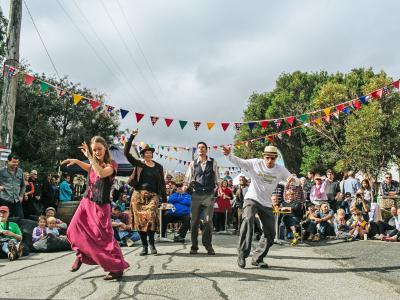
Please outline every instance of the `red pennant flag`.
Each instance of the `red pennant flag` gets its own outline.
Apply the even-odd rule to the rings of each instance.
[[[397,81],[393,83],[393,86],[398,89],[400,89],[400,80],[397,80]]]
[[[266,129],[268,125],[268,121],[266,120],[264,120],[260,122],[261,127],[264,129]]]
[[[195,122],[197,121],[193,122],[195,129],[195,130],[199,130],[198,129],[201,124],[201,122]]]
[[[342,111],[344,107],[344,104],[340,104],[336,106],[336,108],[338,111]]]
[[[91,99],[89,101],[92,108],[92,110],[96,110],[96,108],[100,106],[101,103],[98,101]]]
[[[274,135],[270,135],[269,134],[268,139],[270,142],[274,142]]]
[[[59,97],[61,97],[65,95],[66,93],[66,91],[58,88],[56,90],[58,98]]]
[[[361,107],[361,101],[359,100],[357,100],[353,102],[353,105],[355,109],[359,110]]]
[[[137,122],[138,124],[144,116],[144,114],[139,113],[135,113],[136,118]]]
[[[382,97],[383,90],[381,89],[379,89],[375,91],[370,94],[372,98],[378,99]]]
[[[328,116],[324,116],[323,119],[326,123],[329,123],[330,121],[330,115],[326,115]]]
[[[278,119],[274,121],[274,122],[276,126],[276,128],[279,128],[281,125],[282,119]]]
[[[171,123],[172,125],[173,119],[164,118],[165,120],[165,124],[166,122],[167,127],[170,127]]]
[[[285,133],[290,137],[292,133],[290,129],[288,130],[286,130]]]
[[[280,140],[284,139],[283,138],[281,133],[280,133],[278,134],[277,135]]]
[[[225,130],[229,127],[230,123],[221,123],[221,125],[224,131],[227,131]]]
[[[150,116],[151,122],[153,126],[155,125],[159,118],[160,117],[154,116]]]
[[[25,84],[29,86],[29,85],[33,84],[32,83],[35,79],[35,77],[31,75],[27,74],[25,74],[24,77]]]
[[[295,117],[293,116],[289,116],[291,117],[287,117],[286,120],[290,125],[291,126],[292,126],[295,119]]]
[[[247,147],[249,146],[249,141],[245,141],[243,144]]]
[[[218,146],[213,146],[214,150],[217,151],[218,150]]]

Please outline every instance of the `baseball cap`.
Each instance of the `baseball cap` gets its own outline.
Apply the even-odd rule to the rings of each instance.
[[[6,206],[0,206],[0,211],[2,211],[9,212],[9,208]]]

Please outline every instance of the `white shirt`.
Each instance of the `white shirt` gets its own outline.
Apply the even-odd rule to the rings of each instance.
[[[268,207],[272,207],[271,197],[278,183],[282,181],[286,181],[291,174],[284,166],[276,165],[272,168],[268,168],[265,164],[264,159],[246,159],[248,160],[241,159],[235,156],[232,153],[226,157],[228,160],[237,166],[247,170],[251,178],[251,182],[247,192],[246,193],[244,199],[251,199],[258,202],[262,205]]]

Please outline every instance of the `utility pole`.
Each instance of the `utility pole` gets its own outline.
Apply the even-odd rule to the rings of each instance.
[[[1,100],[0,101],[0,152],[7,152],[11,150],[13,139],[13,130],[15,115],[15,111],[18,79],[17,76],[8,76],[6,70],[7,66],[4,70],[4,83]],[[6,58],[5,65],[18,68],[19,64],[19,55],[20,37],[22,13],[22,0],[10,0],[10,5],[9,22],[7,31],[6,46]]]

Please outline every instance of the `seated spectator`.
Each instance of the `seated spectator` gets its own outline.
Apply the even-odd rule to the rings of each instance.
[[[62,233],[66,232],[67,226],[67,224],[61,220],[57,218],[56,219],[56,225],[57,229],[61,231]],[[46,219],[51,217],[55,217],[56,209],[52,207],[48,207],[45,212],[45,215]]]
[[[385,174],[384,181],[381,183],[380,188],[380,195],[385,196],[395,196],[399,195],[400,191],[399,186],[399,182],[396,181],[392,179],[392,174],[388,172]]]
[[[39,216],[38,219],[38,226],[33,229],[32,236],[32,242],[34,243],[46,237],[47,235],[47,229],[46,224],[47,226],[47,220],[45,216]]]
[[[303,239],[307,238],[308,242],[313,240],[316,233],[316,227],[310,223],[313,223],[313,218],[314,218],[317,211],[315,204],[310,201],[306,201],[307,209],[303,220],[301,223],[303,229],[302,231]]]
[[[395,229],[388,235],[383,237],[383,239],[381,240],[388,241],[400,241],[400,208],[398,208],[397,211],[397,216],[394,216],[395,225]]]
[[[322,205],[320,204],[328,201],[327,190],[327,184],[328,180],[326,178],[323,182],[323,178],[319,175],[317,173],[314,178],[314,184],[311,188],[310,196],[310,200],[316,205]]]
[[[48,217],[46,221],[47,221],[47,236],[52,237],[64,237],[60,235],[59,231],[57,227],[56,218],[54,217]]]
[[[33,231],[33,237],[39,238],[33,243],[33,247],[36,252],[54,252],[70,250],[70,245],[68,241],[64,235],[60,235],[60,233],[57,227],[57,219],[54,217],[48,217],[46,220],[47,226],[45,229],[43,228],[44,220],[42,221],[41,217],[39,217],[39,222],[38,226]]]
[[[364,239],[364,235],[368,234],[367,233],[368,227],[368,222],[364,220],[362,212],[356,209],[353,212],[353,221],[351,225],[350,236],[348,240],[360,239]]]
[[[368,211],[369,213],[370,207],[370,202],[367,202],[364,197],[364,194],[360,189],[356,194],[354,199],[351,204],[351,208],[354,207],[362,213],[363,215],[364,220],[369,220]]]
[[[174,242],[184,242],[185,238],[190,226],[190,220],[191,200],[191,195],[182,192],[182,184],[177,184],[177,191],[169,196],[168,203],[174,204],[175,210],[169,210],[165,213],[162,216],[161,233],[162,237],[166,237],[167,226],[169,223],[173,223],[181,221],[182,225],[180,227],[178,231],[178,235],[174,237]]]
[[[8,259],[11,261],[15,260],[22,256],[23,252],[22,235],[21,229],[19,227],[16,223],[8,221],[9,213],[9,208],[6,206],[0,206],[0,242],[1,252],[8,256]]]
[[[129,220],[129,215],[121,211],[120,205],[113,205],[112,208],[111,219],[112,225],[114,232],[114,236],[121,246],[125,246],[132,247],[135,241],[139,241],[140,237],[137,231],[132,231]]]
[[[233,194],[231,189],[229,189],[227,180],[222,180],[222,181],[217,191],[217,198],[216,205],[214,209],[214,216],[215,222],[214,220],[215,231],[217,232],[226,230],[225,225],[226,221],[226,213],[230,214],[232,211],[231,200],[233,200]]]
[[[333,220],[334,214],[333,210],[329,209],[329,205],[326,203],[322,203],[320,209],[314,216],[311,215],[310,232],[314,233],[315,235],[313,241],[319,241],[321,238],[324,239],[328,236],[334,236],[335,234],[333,224]],[[318,229],[318,233],[316,233],[317,231]]]
[[[351,212],[350,210],[351,208],[352,198],[351,193],[348,192],[344,194],[344,198],[339,204],[339,208],[343,209],[345,212],[345,216],[347,221],[351,216]]]
[[[114,202],[114,205],[118,205],[120,207],[120,211],[123,212],[129,207],[130,207],[130,203],[127,194],[123,193],[120,193],[119,196],[118,200]]]
[[[396,206],[392,206],[391,209],[391,216],[385,220],[381,220],[377,222],[370,221],[368,236],[370,238],[375,239],[382,240],[385,236],[390,235],[391,232],[396,229],[396,223],[395,218],[397,214]]]
[[[292,189],[288,189],[285,194],[285,200],[282,204],[281,210],[284,211],[291,212],[288,214],[283,214],[282,221],[285,225],[288,231],[291,231],[293,238],[290,245],[296,246],[298,242],[299,235],[297,231],[299,224],[300,226],[300,221],[303,215],[302,205],[300,201],[295,201],[295,193]]]
[[[334,219],[334,228],[337,240],[338,239],[343,239],[347,240],[350,236],[349,231],[350,233],[351,228],[350,226],[346,224],[346,218],[344,209],[338,209]]]
[[[303,190],[300,181],[297,177],[296,174],[291,174],[293,175],[288,178],[288,181],[285,187],[284,201],[285,200],[286,192],[286,191],[290,190],[294,193],[293,196],[293,200],[291,201],[299,201],[303,202],[305,200]]]

